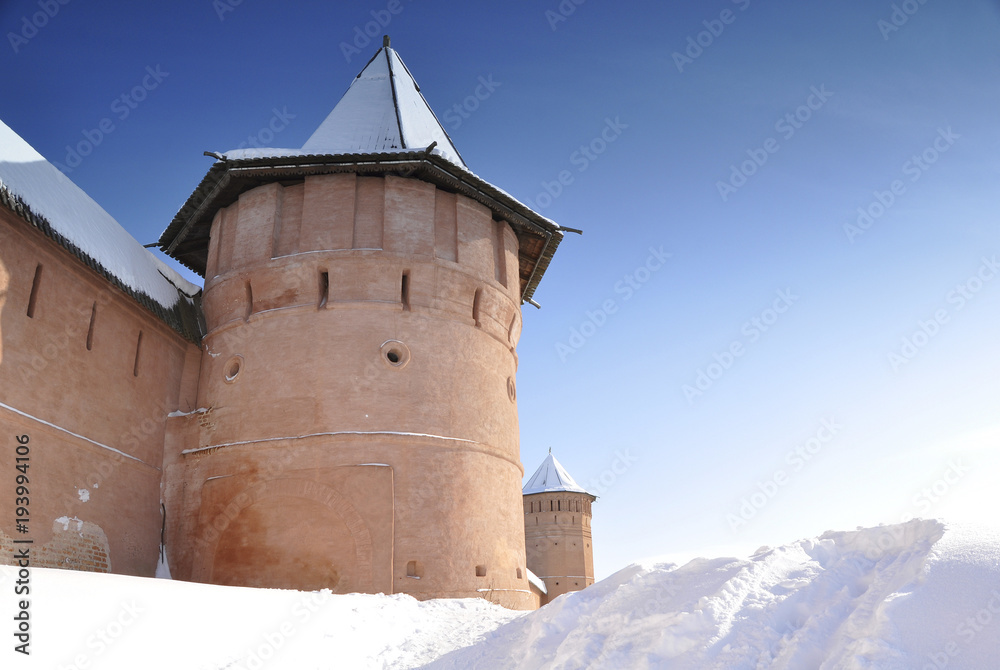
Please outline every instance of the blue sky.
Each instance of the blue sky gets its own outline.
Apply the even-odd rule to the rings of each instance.
[[[579,482],[600,494],[593,525],[598,578],[644,555],[738,550],[918,515],[992,523],[1000,506],[1000,355],[1000,219],[1000,123],[1000,3],[974,0],[814,3],[748,0],[693,3],[509,2],[487,7],[462,2],[275,2],[67,3],[42,20],[38,0],[0,4],[1,118],[50,160],[74,167],[68,174],[143,243],[154,242],[212,163],[201,153],[254,145],[298,148],[324,119],[387,32],[472,170],[561,224],[586,231],[566,238],[535,296],[543,309],[526,306],[518,380],[522,458],[529,475],[551,448]],[[354,53],[342,46],[381,18],[375,38]],[[101,141],[77,163],[68,149],[99,135]]]

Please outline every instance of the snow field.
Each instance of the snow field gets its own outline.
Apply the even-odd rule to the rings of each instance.
[[[765,546],[748,558],[698,558],[682,565],[654,560],[629,566],[583,591],[567,594],[534,613],[508,611],[478,599],[418,601],[406,595],[346,595],[232,587],[35,568],[31,574],[32,656],[15,654],[10,643],[0,648],[0,668],[60,670],[157,668],[213,670],[372,668],[485,669],[766,669],[866,669],[895,670],[988,669],[1000,665],[1000,533],[967,526],[948,526],[938,521],[914,520],[904,524],[826,534],[773,549]],[[12,612],[14,569],[0,566],[0,605]]]

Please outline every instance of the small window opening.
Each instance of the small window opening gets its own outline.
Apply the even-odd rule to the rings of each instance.
[[[516,578],[519,580],[523,579],[522,578],[522,570],[519,568],[517,568],[516,571]]]
[[[251,282],[248,280],[246,284],[246,289],[247,309],[245,319],[249,319],[253,312],[253,292]]]
[[[416,561],[408,561],[406,568],[406,576],[410,578],[420,579],[423,575],[422,565]]]
[[[410,311],[409,290],[409,271],[404,271],[401,278],[401,303],[404,311]]]
[[[481,299],[481,289],[476,289],[474,296],[473,307],[473,317],[476,327],[481,327],[480,307]]]
[[[327,305],[329,296],[329,274],[326,270],[320,273],[319,282],[319,299],[318,308],[322,309]]]
[[[97,308],[96,300],[92,307],[92,311],[89,324],[86,342],[86,348],[88,351],[92,350]]]
[[[32,284],[27,310],[27,318],[34,318],[35,309],[42,270],[42,266],[39,262],[36,267]]]
[[[139,365],[141,349],[142,347],[143,333],[141,329],[138,335],[135,353],[134,363],[133,370],[133,376],[138,378],[139,374]]]
[[[484,565],[476,565],[476,577],[485,577],[487,573],[486,566]]]
[[[230,359],[227,363],[224,370],[225,380],[230,383],[234,381],[241,371],[242,357],[238,355]]]
[[[557,511],[561,511],[561,500],[559,501],[557,501]]]

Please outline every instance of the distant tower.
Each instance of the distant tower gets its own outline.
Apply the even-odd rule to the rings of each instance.
[[[352,82],[345,95],[301,149],[256,149],[214,154],[219,159],[159,241],[166,252],[205,276],[204,309],[207,324],[196,411],[173,419],[165,456],[168,552],[175,578],[230,585],[410,594],[418,598],[486,597],[512,608],[531,608],[535,602],[527,578],[523,531],[517,515],[521,480],[515,377],[522,302],[530,299],[563,234],[559,227],[470,172],[396,52],[385,43]]]
[[[597,498],[578,485],[550,452],[545,460],[523,488],[525,535],[528,568],[545,583],[547,592],[542,598],[543,605],[564,593],[579,590],[594,583],[593,554],[591,532],[591,504]]]

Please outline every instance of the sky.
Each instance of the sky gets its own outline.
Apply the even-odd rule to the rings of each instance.
[[[495,3],[388,1],[339,3],[209,0],[145,3],[21,0],[0,2],[0,118],[66,173],[144,244],[155,241],[213,163],[201,153],[253,146],[300,147],[328,114],[387,33],[472,171],[580,235],[567,234],[534,297],[542,309],[525,305],[517,378],[522,460],[529,476],[550,449],[581,485],[597,495],[592,526],[598,579],[643,556],[737,553],[837,530],[930,516],[1000,526],[1000,355],[1000,160],[1000,2],[986,0],[811,3],[749,0],[607,3],[599,0]]]

